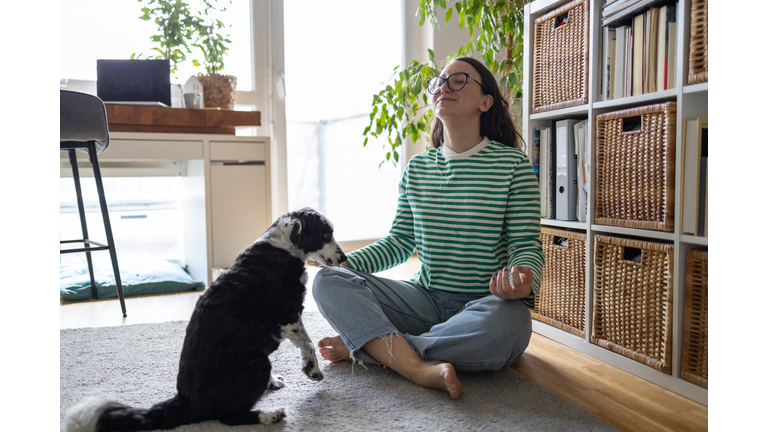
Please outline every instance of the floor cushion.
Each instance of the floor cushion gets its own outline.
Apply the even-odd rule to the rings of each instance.
[[[159,258],[134,258],[122,259],[118,261],[124,296],[130,296],[196,290],[203,290],[206,285],[202,282],[196,281],[178,264]],[[71,264],[61,264],[60,269],[60,298],[67,301],[92,299],[91,285],[87,262]],[[94,264],[94,276],[99,298],[117,298],[117,293],[115,280],[111,263],[107,264],[103,263]]]

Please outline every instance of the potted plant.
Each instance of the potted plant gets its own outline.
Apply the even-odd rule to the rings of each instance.
[[[142,8],[143,15],[138,18],[145,21],[153,20],[157,27],[157,33],[150,38],[157,45],[151,49],[158,53],[151,59],[166,59],[170,61],[171,74],[175,74],[178,69],[178,64],[186,60],[186,56],[192,52],[191,48],[195,35],[198,18],[183,0],[147,0],[147,6]],[[133,53],[130,58],[137,59],[143,56]],[[145,0],[137,0],[141,3]]]
[[[532,0],[459,0],[449,7],[444,0],[419,0],[418,11],[421,26],[429,19],[433,24],[439,24],[438,9],[445,9],[444,18],[446,25],[457,13],[459,27],[469,29],[470,39],[455,53],[450,55],[448,59],[468,55],[479,55],[486,66],[493,74],[501,74],[500,84],[502,89],[510,99],[510,107],[519,109],[518,101],[522,95],[522,81],[524,5]],[[398,162],[402,144],[409,138],[415,143],[422,135],[428,140],[433,113],[424,87],[427,80],[440,72],[435,60],[433,51],[429,49],[429,61],[424,63],[414,60],[406,68],[396,67],[391,82],[382,90],[373,96],[372,111],[369,124],[363,131],[364,141],[362,145],[366,146],[370,137],[386,136],[389,143],[385,148],[384,161]],[[518,116],[513,111],[513,119]]]
[[[226,25],[216,16],[218,12],[226,11],[226,6],[231,4],[231,0],[203,0],[203,9],[195,23],[197,38],[193,46],[201,50],[203,57],[203,66],[207,73],[206,75],[197,75],[204,88],[204,101],[205,107],[219,107],[233,110],[235,98],[237,78],[230,75],[222,75],[218,73],[224,66],[224,58],[229,49],[230,40],[227,34],[221,33],[231,25]],[[202,66],[198,60],[193,60],[193,66]]]

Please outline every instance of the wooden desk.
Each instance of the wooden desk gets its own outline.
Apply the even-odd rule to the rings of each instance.
[[[243,111],[212,109],[187,109],[156,106],[116,104],[105,103],[110,132],[140,132],[185,133],[225,134],[234,135],[236,126],[260,126],[260,111]]]

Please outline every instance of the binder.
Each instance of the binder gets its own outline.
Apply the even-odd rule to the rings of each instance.
[[[540,139],[540,157],[539,180],[541,207],[540,214],[541,218],[547,218],[548,200],[549,160],[549,149],[550,147],[548,134],[549,136],[548,128],[543,127],[539,129]]]
[[[556,169],[556,136],[552,127],[549,126],[547,135],[549,142],[549,149],[547,173],[548,179],[548,199],[547,218],[556,218],[556,183],[555,179]]]
[[[578,122],[578,120],[561,120],[556,122],[556,167],[555,169],[556,219],[573,221],[577,220],[577,201],[578,197],[577,168],[578,157],[576,151],[574,127]]]
[[[697,235],[699,230],[699,205],[702,168],[706,171],[706,166],[702,167],[702,148],[703,130],[708,128],[708,118],[686,119],[683,131],[683,146],[682,187],[683,191],[682,198],[682,225],[681,230],[683,234]],[[703,160],[706,164],[706,155]]]
[[[577,161],[577,187],[578,193],[577,220],[581,222],[586,222],[587,194],[588,165],[587,160],[588,156],[587,149],[588,146],[587,141],[587,120],[583,120],[574,126],[575,133]]]

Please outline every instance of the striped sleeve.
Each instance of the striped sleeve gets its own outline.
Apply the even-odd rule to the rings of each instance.
[[[522,301],[530,308],[534,308],[535,297],[539,291],[544,263],[544,256],[540,236],[540,199],[538,182],[528,158],[524,158],[517,164],[510,188],[505,218],[508,262],[509,267],[523,265],[529,267],[534,275],[531,287],[532,293]]]
[[[412,211],[405,191],[408,180],[408,171],[406,170],[399,187],[399,196],[395,219],[388,235],[372,244],[347,254],[347,263],[352,269],[368,273],[377,273],[394,267],[407,261],[415,253],[414,224]]]

